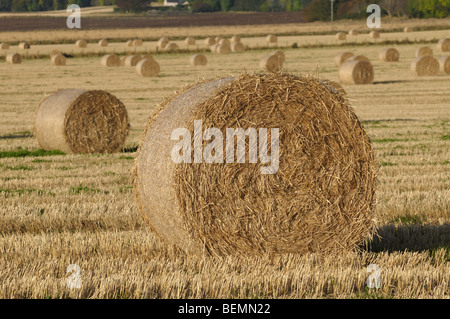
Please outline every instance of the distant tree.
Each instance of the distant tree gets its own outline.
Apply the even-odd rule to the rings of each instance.
[[[120,10],[125,11],[136,12],[140,12],[146,10],[150,1],[144,0],[117,0],[116,3],[117,6]]]
[[[0,0],[0,11],[11,11],[11,1],[9,0]]]
[[[212,6],[208,3],[201,1],[195,1],[191,4],[191,8],[192,12],[196,13],[197,12],[211,12],[215,11]]]
[[[314,0],[306,6],[304,10],[304,17],[307,22],[315,21],[319,20],[322,21],[326,21],[330,19],[331,4],[329,0]]]

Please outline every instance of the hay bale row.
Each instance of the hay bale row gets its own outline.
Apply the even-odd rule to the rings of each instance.
[[[282,70],[284,64],[285,58],[284,54],[283,52],[278,50],[271,53],[265,56],[260,60],[259,65],[260,69],[266,70],[270,72],[278,72]]]
[[[372,84],[374,77],[374,71],[372,65],[369,61],[349,59],[339,67],[338,74],[339,82],[343,84]]]
[[[129,126],[127,110],[121,101],[111,94],[103,91],[89,91],[74,89],[64,89],[56,92],[42,101],[38,108],[35,118],[35,135],[41,148],[47,150],[57,149],[67,153],[111,153],[119,151],[122,147],[129,131]]]
[[[165,240],[178,246],[189,254],[232,255],[263,255],[319,253],[323,254],[352,251],[375,234],[374,205],[377,165],[370,140],[361,123],[346,100],[314,77],[278,74],[257,74],[203,81],[181,91],[161,103],[159,110],[148,122],[140,143],[134,169],[134,187],[138,209],[153,232]],[[174,161],[174,149],[184,142],[190,143],[197,129],[218,128],[223,136],[214,135],[214,139],[225,143],[208,151],[215,154],[225,146],[226,128],[247,130],[251,128],[268,128],[260,138],[266,138],[277,169],[271,169],[260,159],[251,163],[245,155],[243,163],[218,162],[220,155],[212,162]],[[173,132],[185,127],[186,135],[177,137],[180,142],[173,141]],[[248,143],[248,153],[256,151],[258,143]],[[199,144],[206,150],[211,145],[204,141]],[[202,118],[201,128],[193,122]],[[283,155],[276,159],[280,148]]]
[[[450,55],[445,55],[447,56],[442,56],[437,59],[439,63],[440,67],[440,72],[446,74],[450,74]]]
[[[64,55],[60,54],[54,54],[51,58],[51,62],[53,65],[60,66],[65,66],[66,64],[66,59]]]
[[[428,55],[423,55],[425,56],[420,56],[415,59],[410,65],[410,69],[412,73],[418,76],[433,76],[438,74],[439,72],[440,66],[438,60],[432,56]]]
[[[417,57],[426,56],[433,56],[433,50],[429,47],[421,47],[417,49],[415,53],[416,59]]]
[[[398,50],[394,48],[383,48],[379,53],[379,58],[381,61],[388,62],[398,62],[399,60],[400,54]]]
[[[6,57],[6,62],[12,64],[21,64],[22,62],[22,56],[18,53],[9,53]]]
[[[1,43],[0,44],[0,49],[3,50],[8,50],[10,47],[8,43],[3,42]]]
[[[195,54],[190,57],[190,64],[193,66],[205,66],[207,63],[207,57],[201,54]]]
[[[443,52],[449,52],[450,50],[450,38],[442,38],[444,39],[440,39],[437,44],[437,49]]]

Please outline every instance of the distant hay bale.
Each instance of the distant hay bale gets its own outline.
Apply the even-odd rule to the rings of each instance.
[[[125,66],[125,61],[127,57],[128,56],[123,56],[121,57],[120,58],[122,67],[123,66]]]
[[[241,42],[241,37],[237,35],[233,35],[235,36],[232,36],[230,40],[232,44],[233,43],[237,43]]]
[[[137,63],[136,68],[135,66],[136,73],[144,77],[156,77],[160,72],[160,67],[158,62],[157,62],[153,59],[143,59]]]
[[[157,42],[157,47],[160,51],[161,50],[165,49],[168,43],[170,42],[168,38],[164,36],[165,37],[161,37]]]
[[[278,72],[282,70],[283,66],[283,61],[281,57],[280,59],[280,56],[276,54],[268,54],[260,60],[259,65],[260,69],[266,70],[270,72]]]
[[[217,45],[216,49],[216,53],[221,54],[227,54],[231,53],[231,48],[230,46],[225,44],[224,45],[218,44],[220,45]]]
[[[334,59],[335,65],[339,67],[342,64],[348,59],[353,56],[354,56],[354,54],[350,52],[342,52],[338,54],[337,54]]]
[[[54,65],[58,66],[62,66],[66,65],[66,57],[61,54],[56,54],[51,57],[51,63]]]
[[[350,29],[352,30],[349,30],[348,34],[352,36],[357,36],[359,33],[359,31],[355,29]]]
[[[432,56],[428,55],[423,55],[425,56],[420,56],[415,59],[411,64],[410,69],[412,73],[418,76],[433,76],[438,74],[439,72],[440,66],[438,60]]]
[[[440,39],[437,44],[437,49],[443,52],[447,52],[450,51],[450,38],[442,38],[444,39]]]
[[[374,30],[369,33],[369,37],[375,39],[380,38],[380,32]]]
[[[313,76],[278,74],[244,74],[238,77],[215,79],[194,84],[162,102],[157,112],[149,119],[141,139],[133,171],[133,183],[137,207],[152,232],[164,240],[181,248],[189,255],[211,255],[215,256],[238,255],[243,256],[316,253],[322,255],[354,251],[363,243],[371,239],[375,231],[375,197],[377,166],[371,141],[361,122],[346,100]],[[220,141],[220,145],[211,150],[211,133],[208,139],[200,137],[199,146],[203,156],[220,153],[212,162],[205,157],[198,162],[174,160],[175,146],[186,141],[190,144],[195,135],[205,136],[207,128],[215,128],[214,141]],[[268,173],[262,173],[270,164],[261,160],[263,142],[269,148],[278,169]],[[225,141],[227,128],[245,131],[229,149]],[[260,132],[259,139],[247,139],[245,135],[253,129]],[[245,153],[241,158],[235,156],[236,144],[243,145]],[[233,162],[225,162],[225,147],[232,151]],[[188,151],[184,148],[190,159],[196,148],[190,146]],[[184,128],[184,135],[176,135],[174,141],[174,132]],[[252,162],[250,154],[260,155]],[[260,133],[262,128],[267,128],[267,132]]]
[[[208,47],[212,45],[216,44],[215,41],[215,39],[211,37],[207,37],[204,41],[204,44],[208,46]]]
[[[335,36],[336,39],[340,41],[346,40],[346,34],[342,32],[338,32]]]
[[[379,53],[379,58],[381,61],[388,62],[398,62],[399,60],[400,54],[398,50],[394,48],[383,48]]]
[[[133,46],[141,46],[143,45],[143,41],[140,39],[134,39],[133,42]]]
[[[349,59],[340,66],[338,73],[339,82],[343,84],[372,84],[374,77],[374,73],[373,68],[371,63],[367,61],[363,61],[353,60]]]
[[[10,47],[8,43],[3,42],[1,43],[0,44],[0,49],[2,50],[6,50],[10,48]]]
[[[133,45],[133,40],[129,40],[125,42],[125,46],[128,47],[132,47]]]
[[[76,44],[77,47],[82,48],[86,48],[87,46],[87,42],[85,40],[79,39],[81,40],[77,40],[75,44]]]
[[[213,53],[217,53],[217,47],[220,45],[216,44],[214,44],[209,47],[211,52]]]
[[[59,50],[55,49],[51,51],[50,54],[50,58],[51,58],[55,55],[61,54],[63,53]]]
[[[128,55],[130,56],[126,56],[124,63],[125,66],[134,67],[138,64],[137,63],[143,58],[139,55]]]
[[[201,54],[195,54],[190,57],[190,64],[193,66],[203,66],[207,65],[207,57]]]
[[[18,48],[21,49],[30,49],[30,44],[27,42],[21,42],[20,44],[19,42]]]
[[[266,36],[266,41],[269,43],[277,43],[278,41],[278,39],[276,35],[270,34]]]
[[[219,36],[218,36],[216,37],[215,38],[215,44],[219,44],[219,42],[224,38]]]
[[[446,74],[450,74],[450,55],[445,55],[447,56],[442,56],[437,59],[439,63],[440,67],[440,72]]]
[[[170,42],[165,46],[165,50],[171,52],[169,51],[174,51],[179,49],[178,45],[174,42]]]
[[[47,150],[60,150],[67,153],[111,153],[119,151],[122,147],[129,131],[129,125],[127,111],[122,102],[110,93],[96,90],[90,91],[75,89],[64,89],[56,92],[41,102],[37,110],[35,118],[35,135],[41,148]]]
[[[433,56],[433,52],[431,48],[429,47],[421,47],[417,49],[415,53],[416,59],[417,57],[426,56]]]
[[[348,59],[345,61],[352,60],[359,61],[363,61],[370,62],[369,58],[365,57],[367,56],[361,55],[357,55],[359,56],[352,56]]]
[[[220,40],[218,44],[220,45],[224,45],[230,47],[231,45],[231,44],[230,40],[229,40],[225,38],[224,38]]]
[[[191,37],[187,37],[185,40],[185,44],[189,46],[190,45],[195,45],[196,43],[196,42],[195,38]]]
[[[100,47],[104,47],[108,46],[108,41],[105,39],[103,39],[99,41],[98,44]]]
[[[16,53],[9,53],[6,57],[6,62],[7,62],[11,64],[21,64],[22,62],[22,56],[20,54]]]
[[[411,27],[404,27],[404,32],[412,32],[413,30],[413,28]]]
[[[233,42],[231,45],[231,51],[234,52],[241,52],[245,51],[245,47],[243,43],[239,42]]]
[[[122,65],[121,59],[117,55],[113,54],[108,54],[104,56],[103,56],[101,60],[101,65],[105,67],[117,67]]]

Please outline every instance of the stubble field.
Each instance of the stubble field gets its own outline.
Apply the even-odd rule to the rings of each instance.
[[[189,52],[154,54],[162,72],[155,78],[142,78],[130,67],[106,68],[101,66],[97,51],[123,53],[124,43],[114,43],[102,50],[93,43],[82,53],[72,44],[65,44],[60,48],[77,56],[68,59],[65,67],[52,66],[48,58],[26,59],[21,65],[0,64],[0,298],[376,298],[450,298],[450,75],[421,78],[411,75],[409,67],[417,47],[430,45],[438,56],[444,54],[435,49],[434,39],[450,36],[448,30],[416,32],[408,35],[418,43],[389,45],[400,50],[400,63],[380,62],[378,54],[385,44],[337,44],[330,35],[292,35],[279,38],[286,56],[285,69],[292,74],[308,73],[337,81],[337,68],[332,61],[335,55],[344,50],[365,55],[372,61],[375,73],[375,84],[344,87],[355,110],[372,140],[379,167],[376,208],[376,217],[380,237],[356,251],[337,256],[289,255],[274,258],[264,257],[247,259],[242,257],[215,258],[189,256],[158,238],[149,231],[135,204],[132,191],[131,172],[140,136],[148,119],[161,101],[175,91],[200,79],[258,71],[258,61],[274,48],[266,48],[261,37],[243,38],[251,49],[245,52],[220,55],[207,52],[208,65],[204,67],[189,66]],[[68,155],[41,151],[33,134],[33,119],[37,106],[45,97],[62,88],[104,89],[120,99],[127,106],[132,130],[121,153],[107,155]],[[366,283],[370,263],[380,266],[381,287],[368,289]],[[81,288],[69,288],[66,283],[70,263],[80,266]],[[44,54],[59,46],[55,44],[40,44],[32,47],[29,54]],[[155,43],[147,40],[137,51],[154,51]],[[399,42],[406,35],[390,33],[385,36]],[[301,44],[311,42],[311,47],[291,48],[293,43]],[[20,32],[0,34],[5,37],[20,37]],[[117,30],[125,38],[134,36],[125,30]],[[362,33],[355,42],[362,42],[368,37]],[[192,50],[200,51],[206,48],[202,43]],[[23,33],[38,42],[36,35]]]

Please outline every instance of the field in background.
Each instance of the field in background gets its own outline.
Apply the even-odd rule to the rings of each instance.
[[[405,36],[417,39],[417,43],[392,45],[400,51],[400,63],[384,63],[377,59],[383,44],[338,46],[332,35],[292,35],[280,37],[279,45],[286,46],[286,70],[294,74],[309,73],[337,81],[337,70],[332,59],[337,53],[346,50],[369,57],[374,66],[375,84],[344,87],[356,112],[372,139],[379,168],[376,212],[380,238],[356,252],[338,256],[290,255],[277,258],[200,258],[188,256],[157,238],[148,230],[134,203],[130,174],[138,141],[148,118],[162,100],[183,86],[194,83],[198,79],[258,71],[258,61],[273,48],[262,48],[262,37],[248,37],[243,39],[253,50],[225,55],[206,53],[208,64],[205,68],[189,66],[189,53],[158,54],[154,56],[160,64],[162,73],[156,78],[141,78],[129,67],[105,68],[100,65],[100,58],[89,52],[78,52],[73,44],[64,44],[64,51],[73,50],[77,57],[68,59],[65,67],[52,66],[47,58],[27,59],[20,65],[0,64],[0,298],[325,298],[450,298],[450,96],[448,75],[420,78],[411,75],[409,68],[416,49],[426,43],[433,48],[437,56],[442,55],[427,41],[450,36],[448,31],[382,34],[381,42],[386,36],[398,40]],[[33,114],[43,98],[62,88],[102,89],[114,94],[126,105],[130,116],[131,130],[123,152],[109,155],[61,155],[37,151],[39,147],[33,135]],[[71,289],[66,286],[68,264],[80,265],[82,289]],[[379,264],[381,272],[381,289],[367,289],[368,264]],[[52,40],[52,33],[0,33],[1,39],[9,35],[12,42],[28,36],[33,41]],[[203,35],[232,35],[239,30],[253,34],[258,30],[248,27],[206,28]],[[196,27],[170,31],[170,36],[201,35]],[[325,31],[325,25],[308,24],[298,32]],[[30,48],[44,54],[58,46],[40,44]],[[130,30],[114,30],[114,37],[126,39],[134,34]],[[105,37],[93,29],[82,34],[93,41]],[[290,48],[295,41],[300,45],[306,41],[319,44],[309,48]],[[123,43],[114,43],[105,49],[122,53]],[[165,33],[161,29],[141,36],[157,38]],[[153,50],[154,42],[147,41],[139,50]],[[86,50],[102,50],[93,42]],[[288,26],[278,25],[271,28],[278,31]],[[357,39],[368,39],[363,33]],[[336,29],[348,27],[337,24]]]

